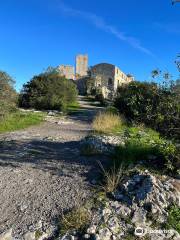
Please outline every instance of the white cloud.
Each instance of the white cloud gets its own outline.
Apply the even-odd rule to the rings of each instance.
[[[111,25],[110,25],[101,17],[93,13],[79,10],[77,9],[72,8],[66,5],[61,1],[59,4],[59,9],[65,14],[69,16],[82,18],[84,19],[103,31],[113,35],[120,40],[126,42],[134,48],[149,55],[153,56],[152,52],[148,49],[143,46],[142,45],[139,40],[133,37],[127,35],[123,32],[119,31],[115,26]]]

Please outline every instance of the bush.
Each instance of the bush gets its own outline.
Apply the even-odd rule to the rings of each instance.
[[[111,133],[114,129],[119,127],[120,125],[124,124],[124,120],[120,118],[120,116],[115,114],[104,112],[105,113],[100,112],[95,118],[93,122],[93,129],[98,132],[107,133]]]
[[[168,217],[166,225],[166,228],[171,229],[175,229],[180,235],[180,207],[173,205],[173,207],[172,205],[168,211]]]
[[[68,104],[71,104],[76,101],[77,94],[77,90],[75,84],[70,80],[68,80],[63,77],[61,77],[58,73],[51,71],[53,72],[47,72],[34,77],[31,81],[24,85],[19,98],[19,103],[20,107],[28,108],[32,108],[46,110],[64,110],[67,108]]]
[[[177,99],[177,96],[173,90],[170,86],[166,87],[161,87],[154,83],[149,83],[133,82],[128,85],[120,86],[117,91],[117,95],[114,102],[115,107],[119,110],[119,112],[124,114],[126,118],[130,121],[140,122],[144,123],[149,126],[150,126],[164,135],[169,136],[178,137],[180,128],[180,106]]]
[[[114,157],[117,167],[122,163],[127,166],[132,164],[135,165],[138,163],[142,163],[146,167],[157,170],[161,170],[161,172],[177,172],[178,168],[178,151],[175,145],[170,141],[168,141],[160,137],[158,133],[154,131],[149,129],[133,128],[129,128],[124,131],[124,136],[126,139],[125,146],[117,146]]]
[[[14,82],[13,80],[6,72],[0,71],[0,119],[3,119],[8,114],[11,112],[14,112],[16,109],[16,104],[17,96],[15,91],[13,87]]]
[[[98,101],[103,105],[107,104],[106,103],[106,102],[102,93],[100,92],[95,95],[95,100]]]

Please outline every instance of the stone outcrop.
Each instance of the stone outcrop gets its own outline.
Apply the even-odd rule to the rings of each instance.
[[[125,180],[117,191],[112,193],[112,198],[104,198],[100,195],[99,199],[100,205],[93,213],[93,218],[90,225],[87,229],[85,234],[80,238],[75,235],[66,235],[66,238],[58,238],[60,239],[87,239],[104,240],[135,239],[135,237],[148,237],[145,239],[158,240],[163,240],[168,239],[179,240],[180,236],[175,229],[165,230],[162,226],[167,223],[168,211],[168,207],[174,204],[180,207],[180,194],[175,185],[179,185],[179,180],[169,179],[163,177],[159,178],[151,174],[148,171],[136,173],[126,180]]]
[[[81,141],[81,147],[82,151],[87,148],[92,149],[93,152],[98,154],[100,153],[107,154],[112,153],[115,147],[115,146],[120,145],[124,145],[125,143],[123,138],[118,136],[110,135],[89,135]]]

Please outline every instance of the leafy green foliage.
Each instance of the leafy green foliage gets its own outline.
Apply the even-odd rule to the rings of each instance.
[[[175,229],[180,235],[180,207],[174,205],[172,206],[171,206],[168,212],[168,217],[166,227],[169,229]]]
[[[166,172],[176,172],[178,167],[177,168],[178,162],[178,156],[177,158],[178,153],[177,149],[173,143],[164,139],[160,137],[158,133],[150,129],[135,128],[134,127],[130,128],[126,128],[123,133],[126,140],[124,146],[121,145],[117,147],[114,156],[115,162],[118,166],[123,163],[127,166],[136,164],[141,162],[145,166],[152,169],[159,170]]]
[[[16,109],[16,104],[17,96],[15,91],[13,87],[14,82],[13,80],[6,72],[0,71],[0,119],[2,119],[8,114]]]
[[[31,81],[24,85],[23,89],[20,95],[19,102],[20,107],[31,108],[42,109],[49,110],[47,109],[56,110],[62,110],[66,109],[68,105],[74,103],[76,100],[77,94],[77,90],[75,85],[73,82],[62,77],[57,73],[53,71],[49,71],[34,77]]]
[[[128,120],[138,122],[144,123],[149,126],[150,126],[161,133],[168,136],[172,136],[178,138],[180,127],[180,106],[178,100],[177,95],[169,85],[164,85],[161,87],[154,83],[131,82],[129,85],[125,85],[118,88],[117,93],[114,104],[117,109],[122,113],[123,113]],[[169,78],[169,76],[164,76],[165,78]],[[159,73],[157,71],[154,76]]]

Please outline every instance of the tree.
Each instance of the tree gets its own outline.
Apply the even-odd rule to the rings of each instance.
[[[178,54],[176,61],[175,59],[175,65],[176,63],[179,73],[180,71],[180,54]]]
[[[14,86],[14,81],[6,72],[2,71],[0,71],[0,118],[5,117],[8,113],[16,108],[16,100],[17,95],[14,89],[13,84]]]
[[[32,80],[23,86],[23,88],[20,95],[19,101],[19,105],[22,107],[28,108],[32,108],[48,110],[48,109],[55,110],[64,110],[67,106],[69,104],[75,101],[76,101],[77,93],[76,85],[70,80],[68,80],[61,76],[57,72],[48,70],[48,72],[45,72],[37,76],[34,76]]]
[[[134,121],[140,123],[144,123],[149,126],[157,130],[163,134],[169,136],[178,137],[180,132],[180,111],[178,97],[177,93],[174,88],[174,85],[167,84],[162,86],[155,83],[131,82],[130,84],[122,86],[118,88],[116,97],[114,102],[115,106],[119,111],[120,113],[124,114],[126,118],[130,121]]]

